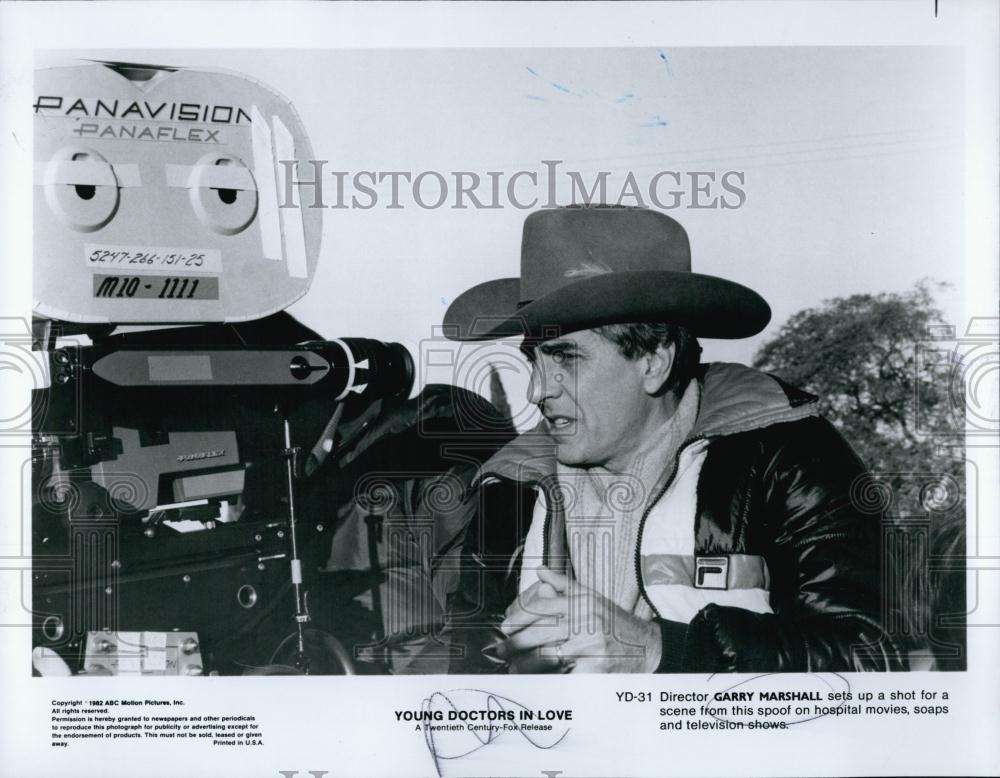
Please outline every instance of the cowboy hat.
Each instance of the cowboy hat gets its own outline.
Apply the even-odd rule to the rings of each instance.
[[[771,309],[761,296],[743,285],[716,277],[692,272],[688,237],[682,225],[664,213],[642,208],[596,206],[573,206],[534,212],[526,218],[523,230],[520,278],[504,278],[482,283],[466,291],[453,301],[444,316],[444,335],[455,340],[485,340],[522,335],[543,339],[612,323],[667,322],[687,327],[694,335],[709,338],[743,338],[759,333],[770,321]]]

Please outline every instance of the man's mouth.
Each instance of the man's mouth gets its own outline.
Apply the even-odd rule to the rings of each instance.
[[[545,418],[550,430],[556,432],[563,431],[569,428],[576,420],[571,417],[556,415],[546,415]]]

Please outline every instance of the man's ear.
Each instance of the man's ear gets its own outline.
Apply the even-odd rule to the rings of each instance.
[[[641,357],[643,389],[653,397],[662,393],[669,378],[674,362],[676,351],[676,346],[672,342],[669,346],[659,345],[655,351]]]

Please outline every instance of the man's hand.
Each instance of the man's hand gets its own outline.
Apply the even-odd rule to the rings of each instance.
[[[511,673],[557,672],[653,672],[660,663],[662,647],[660,629],[655,623],[639,619],[575,580],[541,566],[538,570],[539,580],[520,595],[508,609],[501,630],[509,637],[498,645],[497,654],[509,660]]]

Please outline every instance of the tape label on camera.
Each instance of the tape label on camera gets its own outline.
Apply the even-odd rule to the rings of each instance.
[[[121,246],[87,243],[84,247],[84,258],[87,266],[111,271],[118,270],[134,273],[155,273],[167,270],[172,273],[195,273],[222,274],[221,252],[217,250],[167,247]]]
[[[219,300],[219,281],[216,277],[198,278],[171,276],[94,274],[93,279],[93,297],[98,298],[180,300]]]

